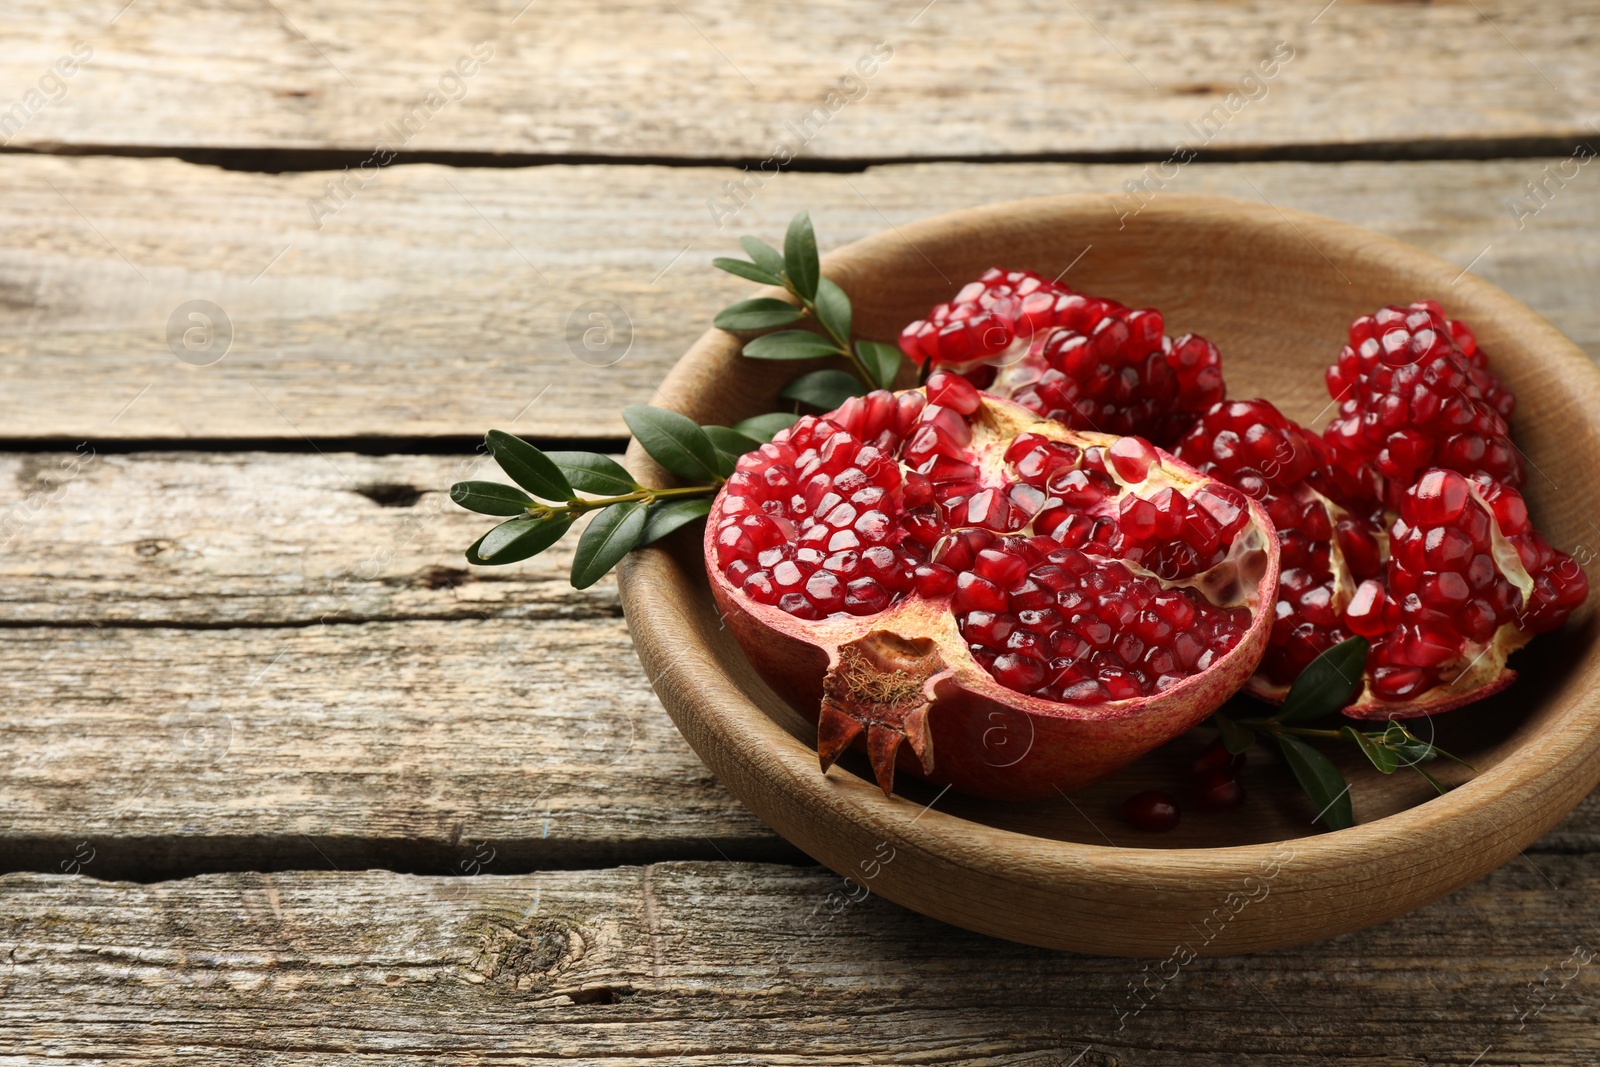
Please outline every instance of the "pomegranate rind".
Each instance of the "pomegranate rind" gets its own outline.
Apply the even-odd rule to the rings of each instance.
[[[970,656],[947,598],[928,599],[914,594],[872,617],[833,616],[809,622],[751,599],[716,567],[715,538],[725,496],[718,494],[708,519],[703,547],[709,582],[723,621],[763,680],[798,713],[818,723],[825,698],[825,681],[839,665],[839,648],[870,635],[887,632],[903,639],[931,639],[944,663],[926,678],[925,743],[898,745],[892,770],[985,798],[1013,801],[1041,799],[1089,786],[1202,722],[1250,679],[1266,647],[1277,593],[1279,545],[1276,533],[1260,504],[1245,497],[1250,518],[1240,538],[1251,536],[1247,600],[1252,622],[1237,644],[1208,668],[1152,695],[1085,705],[1045,700],[1004,687]],[[1009,438],[1028,431],[1083,447],[1112,445],[1119,438],[1068,429],[1001,398],[984,393],[981,416]],[[1167,479],[1196,488],[1217,481],[1157,449],[1158,472]],[[850,739],[856,751],[868,751],[870,729]],[[888,794],[892,777],[879,768],[879,783]]]

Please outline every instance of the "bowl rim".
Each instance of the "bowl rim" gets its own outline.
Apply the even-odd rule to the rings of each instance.
[[[832,867],[808,815],[829,809],[944,864],[1003,873],[1005,882],[1033,881],[1063,887],[1089,880],[1105,885],[1135,879],[1158,891],[1179,891],[1200,875],[1238,880],[1255,873],[1287,843],[1310,855],[1312,875],[1403,865],[1420,850],[1448,855],[1454,872],[1430,900],[1466,884],[1519,854],[1600,783],[1600,694],[1579,696],[1547,728],[1518,745],[1517,758],[1501,760],[1450,792],[1396,813],[1346,829],[1266,842],[1195,848],[1130,848],[1038,837],[922,807],[898,795],[886,801],[876,786],[838,768],[818,774],[815,752],[768,715],[727,673],[718,668],[686,690],[662,679],[687,662],[715,665],[715,659],[686,646],[686,607],[654,595],[679,567],[668,548],[655,547],[631,554],[620,571],[619,584],[630,632],[660,697],[691,746],[746,805],[781,834]],[[1199,194],[1163,193],[1141,211],[1141,223],[1172,224],[1196,213],[1226,213],[1264,226],[1314,232],[1353,253],[1380,252],[1397,267],[1454,288],[1455,302],[1477,304],[1516,321],[1566,381],[1590,395],[1600,395],[1600,369],[1569,339],[1508,293],[1429,252],[1350,223],[1267,204]],[[823,263],[838,268],[891,243],[910,242],[955,228],[971,229],[1024,212],[1042,217],[1107,210],[1104,194],[1068,194],[986,204],[890,227],[832,252]],[[680,409],[694,393],[693,367],[738,349],[738,339],[713,328],[699,338],[666,376],[651,403]],[[1038,944],[1103,951],[1091,944],[1020,936],[1004,923],[974,922],[887,894],[891,898],[962,926]],[[1403,906],[1312,932],[1314,938],[1357,929],[1424,903],[1415,899]],[[780,799],[755,798],[749,775],[762,774]],[[658,473],[634,442],[626,457],[634,470]],[[1305,936],[1260,940],[1249,949],[1295,944]],[[1524,800],[1512,810],[1502,799],[1514,795]],[[746,766],[729,764],[736,747]]]

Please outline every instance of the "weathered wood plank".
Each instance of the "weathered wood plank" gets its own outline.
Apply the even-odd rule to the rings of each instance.
[[[1556,0],[1530,9],[1501,2],[1384,7],[1379,16],[1365,3],[1284,7],[1261,0],[1223,5],[1177,0],[1130,8],[1104,2],[1042,7],[1019,0],[982,5],[826,1],[801,8],[712,0],[670,5],[480,0],[446,7],[420,0],[340,0],[336,2],[217,0],[198,5],[19,2],[5,36],[0,81],[18,108],[6,133],[16,145],[372,149],[763,160],[780,140],[805,157],[849,159],[1038,153],[1169,151],[1179,142],[1225,148],[1382,142],[1406,153],[1419,141],[1588,136],[1596,92],[1590,58],[1600,20],[1582,0]],[[80,38],[93,52],[68,79],[40,82]],[[880,61],[865,80],[855,66],[879,44]],[[463,59],[470,76],[450,76]]]
[[[874,897],[848,903],[840,879],[818,870],[721,863],[447,879],[364,873],[229,874],[147,886],[25,874],[0,878],[0,1008],[9,1056],[142,1063],[356,1064],[421,1063],[463,1057],[521,1063],[898,1063],[1160,1065],[1217,1062],[1265,1067],[1307,1063],[1557,1065],[1592,1062],[1600,1053],[1592,896],[1600,887],[1594,858],[1541,857],[1537,869],[1519,862],[1418,913],[1333,942],[1259,956],[1146,962],[1073,956],[993,941],[922,918]]]
[[[732,173],[728,169],[601,166],[464,171],[432,166],[394,167],[317,230],[306,208],[328,175],[231,173],[172,161],[7,157],[7,195],[0,207],[0,436],[122,439],[478,434],[493,424],[543,436],[622,436],[621,405],[643,400],[717,309],[748,286],[709,267],[710,256],[734,250],[738,232],[779,236],[792,210],[809,205],[829,247],[913,218],[983,202],[1072,191],[1111,194],[1147,173],[1146,165],[879,166],[859,175],[784,174],[720,232],[705,207]],[[1502,284],[1594,353],[1600,354],[1600,312],[1579,280],[1600,273],[1600,186],[1584,169],[1536,214],[1519,219],[1503,203],[1560,161],[1512,160],[1480,163],[1188,165],[1165,188],[1259,198],[1354,221],[1417,243]],[[180,306],[197,298],[215,302],[232,320],[232,349],[211,367],[180,361],[167,341],[168,322]],[[584,304],[602,299],[619,306],[631,322],[631,348],[619,333],[593,366],[580,359]]]
[[[620,609],[611,579],[584,592],[572,589],[568,576],[576,534],[532,560],[508,568],[468,567],[462,551],[497,520],[468,512],[448,500],[452,482],[471,477],[508,481],[493,461],[483,456],[367,456],[350,454],[192,453],[95,454],[84,452],[0,454],[0,592],[0,624],[243,626],[300,625],[374,620],[617,619]]]
[[[615,857],[788,853],[708,776],[668,723],[627,643],[610,581],[578,593],[567,584],[568,546],[510,568],[464,569],[459,551],[489,520],[459,511],[438,490],[468,472],[476,457],[154,453],[92,457],[63,482],[59,455],[0,456],[0,473],[39,507],[13,506],[0,576],[0,742],[10,769],[0,787],[0,854],[9,865],[56,870],[87,842],[98,873],[169,873],[235,867],[378,864],[443,872],[492,849],[502,871]],[[1543,841],[1541,851],[1600,851],[1600,798],[1594,798]],[[1080,800],[1098,828],[1112,827],[1125,787]],[[1034,822],[1099,842],[1070,804]],[[357,489],[390,501],[415,499],[411,507],[381,507]],[[1159,763],[1149,773],[1162,784],[1176,771]]]
[[[102,877],[147,876],[202,870],[381,866],[448,874],[464,864],[511,870],[697,856],[797,857],[717,784],[680,738],[648,686],[619,617],[581,621],[519,620],[200,630],[97,627],[8,628],[0,643],[0,750],[7,754],[0,794],[0,866],[55,870],[90,855],[87,869]]]

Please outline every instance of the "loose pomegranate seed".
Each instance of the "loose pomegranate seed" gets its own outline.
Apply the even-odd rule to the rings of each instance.
[[[1237,776],[1231,768],[1221,767],[1202,772],[1196,776],[1195,787],[1197,805],[1203,811],[1220,811],[1236,807],[1244,800],[1245,792]]]
[[[1202,754],[1191,765],[1192,773],[1197,777],[1218,770],[1225,770],[1235,773],[1245,765],[1245,755],[1230,753],[1220,738],[1213,741]]]
[[[1177,827],[1181,814],[1177,799],[1169,793],[1159,790],[1148,790],[1129,797],[1122,806],[1122,813],[1125,820],[1138,829],[1150,832],[1165,832]]]

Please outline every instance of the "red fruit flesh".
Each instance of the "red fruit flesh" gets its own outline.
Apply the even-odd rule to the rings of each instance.
[[[1327,373],[1328,392],[1341,406],[1324,434],[1336,467],[1350,471],[1369,464],[1380,478],[1384,501],[1393,510],[1406,490],[1427,468],[1445,468],[1515,487],[1523,482],[1521,459],[1510,439],[1507,423],[1516,403],[1513,395],[1488,371],[1469,329],[1446,319],[1436,302],[1420,302],[1406,307],[1390,306],[1352,322],[1348,343]]]
[[[1007,397],[1036,413],[1074,428],[1120,435],[1137,434],[1167,447],[1194,422],[1196,416],[1224,396],[1218,350],[1199,336],[1167,337],[1161,313],[1148,309],[1130,309],[1114,301],[1083,294],[1029,272],[1003,272],[995,268],[901,332],[900,346],[913,360],[971,374],[993,394]]]
[[[818,749],[824,769],[850,745],[865,745],[881,788],[890,791],[896,768],[982,796],[1025,800],[1085,786],[1204,719],[1252,673],[1266,640],[1277,570],[1275,542],[1259,505],[1138,440],[1074,432],[975,390],[950,374],[934,374],[924,391],[874,392],[820,418],[807,417],[743,460],[712,507],[705,541],[712,588],[730,628],[762,675],[799,710],[818,719]]]
[[[1381,573],[1382,562],[1381,528],[1331,499],[1320,443],[1265,400],[1228,401],[1212,407],[1174,449],[1174,454],[1199,470],[1238,487],[1262,503],[1278,531],[1281,544],[1281,575],[1270,643],[1250,688],[1263,695],[1281,695],[1314,657],[1351,635],[1341,616],[1356,581]]]
[[[1406,718],[1439,712],[1486,697],[1514,679],[1506,658],[1535,633],[1557,628],[1587,596],[1587,576],[1571,557],[1552,548],[1528,523],[1526,507],[1513,485],[1522,475],[1502,418],[1514,408],[1514,397],[1488,370],[1470,329],[1445,319],[1436,304],[1421,303],[1356,320],[1339,364],[1329,369],[1330,388],[1349,395],[1325,442],[1287,420],[1264,400],[1218,404],[1173,451],[1180,458],[1263,502],[1280,535],[1282,568],[1272,636],[1249,691],[1277,702],[1313,656],[1354,634],[1370,640],[1365,687],[1345,714],[1370,719]],[[1499,441],[1491,447],[1462,451],[1462,440]],[[1470,452],[1475,461],[1449,464]],[[1454,391],[1438,402],[1439,387]]]

